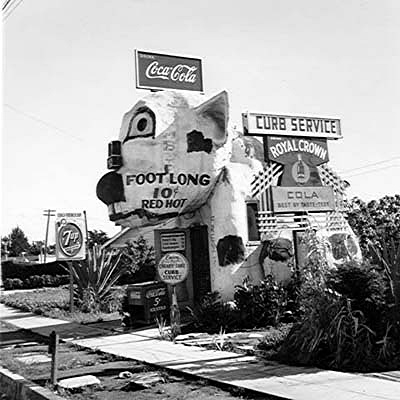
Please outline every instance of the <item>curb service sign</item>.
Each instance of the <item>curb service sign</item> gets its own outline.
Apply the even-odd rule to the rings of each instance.
[[[84,219],[81,213],[58,213],[56,221],[56,259],[60,261],[68,261],[85,259],[86,253],[86,240]]]
[[[270,135],[287,136],[318,137],[332,139],[338,139],[342,138],[340,120],[332,118],[309,117],[303,116],[293,116],[266,114],[248,113],[242,113],[242,118],[245,135],[254,136],[272,136]]]
[[[185,90],[203,92],[202,69],[201,59],[184,57],[140,51],[135,50],[136,72],[136,87],[140,89],[164,89]]]
[[[189,270],[189,263],[185,256],[179,253],[175,252],[165,254],[160,260],[157,269],[160,279],[164,282],[168,284],[175,285],[184,281],[187,277]]]

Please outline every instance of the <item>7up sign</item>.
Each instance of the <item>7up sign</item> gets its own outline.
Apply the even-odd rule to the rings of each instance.
[[[80,260],[85,259],[86,248],[85,243],[86,241],[84,220],[81,213],[58,213],[56,223],[56,256],[57,260]]]

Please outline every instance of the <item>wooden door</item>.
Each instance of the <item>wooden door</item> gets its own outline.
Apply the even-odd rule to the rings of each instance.
[[[210,263],[209,252],[208,231],[206,226],[196,226],[190,228],[191,259],[193,278],[193,297],[196,304],[205,294],[211,291]]]

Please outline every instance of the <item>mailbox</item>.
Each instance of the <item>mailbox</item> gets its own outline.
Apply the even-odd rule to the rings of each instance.
[[[167,285],[162,282],[152,281],[150,282],[146,282],[129,285],[127,288],[127,297],[128,307],[132,322],[139,322],[149,324],[154,323],[156,317],[162,316],[166,319],[169,314],[169,302]]]

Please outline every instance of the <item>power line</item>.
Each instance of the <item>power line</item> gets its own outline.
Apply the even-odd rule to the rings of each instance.
[[[67,132],[48,122],[42,119],[35,116],[22,111],[17,108],[6,103],[4,105],[13,111],[17,113],[35,121],[41,124],[50,128],[56,132],[58,132],[65,136],[69,138],[73,138],[82,142],[84,141],[84,140]]]
[[[370,170],[355,174],[347,176],[346,178],[354,177],[355,176],[359,176],[367,174],[378,171],[388,169],[395,168],[399,168],[400,166],[400,165],[390,165],[390,166],[378,168]]]
[[[5,11],[5,9],[6,9],[8,5],[12,0],[6,0],[2,7],[2,10]]]
[[[15,10],[22,2],[24,0],[15,0],[13,3],[12,1],[13,0],[9,1],[3,6],[3,20],[6,20]],[[9,6],[7,10],[6,9],[9,4]],[[14,8],[13,6],[14,4]]]
[[[378,165],[392,161],[400,159],[400,156],[392,158],[383,160],[378,162],[367,164],[363,166],[347,170],[341,171],[338,173],[342,174],[346,174],[344,173],[355,171],[369,167],[375,166]]]

